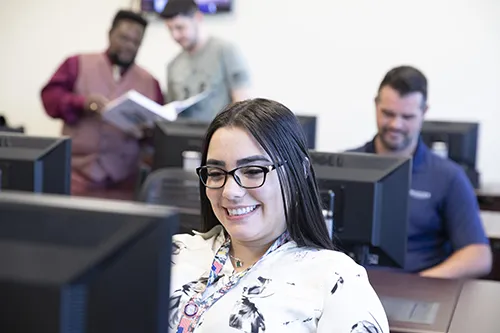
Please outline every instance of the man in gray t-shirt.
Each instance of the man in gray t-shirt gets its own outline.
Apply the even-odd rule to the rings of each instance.
[[[203,17],[196,4],[193,0],[169,0],[161,15],[166,20],[166,24],[173,38],[183,49],[167,66],[167,101],[182,100],[208,90],[209,94],[205,99],[181,113],[180,117],[189,118],[209,122],[228,104],[249,98],[250,78],[245,62],[234,45],[217,38],[204,36],[201,25]]]

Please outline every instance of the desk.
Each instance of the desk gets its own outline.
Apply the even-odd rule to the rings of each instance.
[[[482,219],[486,234],[490,241],[490,245],[492,252],[493,257],[492,262],[492,269],[490,273],[484,279],[500,281],[500,212],[486,211],[481,211],[481,219]]]
[[[486,211],[500,211],[500,184],[486,184],[480,188],[476,190],[476,197],[477,195],[479,205],[481,210]]]
[[[400,273],[378,270],[368,270],[369,279],[373,287],[382,301],[387,314],[389,318],[391,333],[448,333],[448,328],[459,297],[463,282],[456,280],[434,279],[421,277],[417,275]],[[399,321],[394,318],[399,317],[397,309],[390,309],[395,306],[387,303],[393,300],[405,302],[414,302],[419,309],[433,307],[434,309],[434,314],[426,317],[433,317],[426,322],[414,317],[407,321]]]
[[[498,310],[500,306],[500,282],[477,280],[464,281],[426,278],[415,275],[376,270],[368,270],[369,279],[373,287],[382,301],[388,317],[391,333],[491,333],[500,332],[500,316]],[[387,301],[394,298],[420,305],[420,309],[434,305],[434,314],[433,321],[428,323],[416,323],[413,317],[410,321],[402,321],[394,320],[394,317],[400,315],[398,309],[394,309],[394,305]],[[420,311],[415,305],[416,312]]]
[[[500,240],[500,212],[488,211],[481,211],[481,213],[480,213],[484,228],[487,235],[490,240]]]
[[[449,333],[489,333],[500,332],[500,317],[499,313],[500,303],[500,283],[489,281],[479,281],[473,280],[465,283],[462,289],[450,326]]]

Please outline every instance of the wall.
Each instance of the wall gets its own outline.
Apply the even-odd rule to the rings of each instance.
[[[430,82],[430,110],[427,118],[481,121],[479,165],[485,181],[500,182],[500,159],[496,153],[496,145],[500,140],[499,123],[496,116],[500,106],[500,0],[442,0],[438,1],[364,0],[349,1],[331,0],[236,0],[235,11],[231,15],[206,18],[206,25],[210,32],[236,42],[244,52],[252,70],[257,95],[278,99],[298,113],[317,114],[319,118],[318,149],[332,151],[356,146],[370,139],[375,131],[373,99],[378,84],[388,68],[401,64],[415,65],[425,72]],[[112,16],[119,7],[131,5],[128,0],[57,0],[31,1],[3,0],[0,15],[0,110],[5,111],[14,124],[25,124],[31,134],[56,135],[60,127],[59,122],[50,120],[44,114],[39,98],[39,90],[65,56],[78,52],[100,50],[106,48],[106,34]],[[161,22],[151,22],[138,61],[155,74],[165,84],[165,65],[178,51]]]

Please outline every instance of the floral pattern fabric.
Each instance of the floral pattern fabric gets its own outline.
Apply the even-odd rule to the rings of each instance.
[[[289,241],[265,256],[234,284],[234,269],[230,260],[226,260],[212,283],[208,283],[215,255],[227,241],[221,227],[217,227],[207,233],[191,235],[174,235],[174,251],[172,259],[171,293],[169,315],[170,333],[186,333],[188,325],[183,325],[182,320],[186,320],[186,313],[201,311],[188,305],[192,299],[206,300],[233,283],[224,295],[198,315],[195,324],[190,327],[189,332],[200,333],[247,333],[282,332],[299,333],[306,332],[329,333],[389,333],[387,318],[380,301],[369,282],[365,269],[341,252],[298,247],[293,241]]]

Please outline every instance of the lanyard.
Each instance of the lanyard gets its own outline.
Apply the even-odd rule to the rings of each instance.
[[[230,277],[229,282],[221,287],[220,289],[216,289],[212,294],[205,298],[201,299],[203,292],[198,293],[196,296],[192,297],[185,306],[176,333],[192,333],[204,312],[208,309],[223,296],[233,288],[249,272],[251,268],[255,266],[265,257],[279,248],[290,240],[289,232],[285,231],[273,244],[259,260],[252,266],[241,272]],[[207,285],[205,289],[214,284],[217,279],[229,256],[230,244],[230,238],[228,237],[217,252],[213,261]]]

